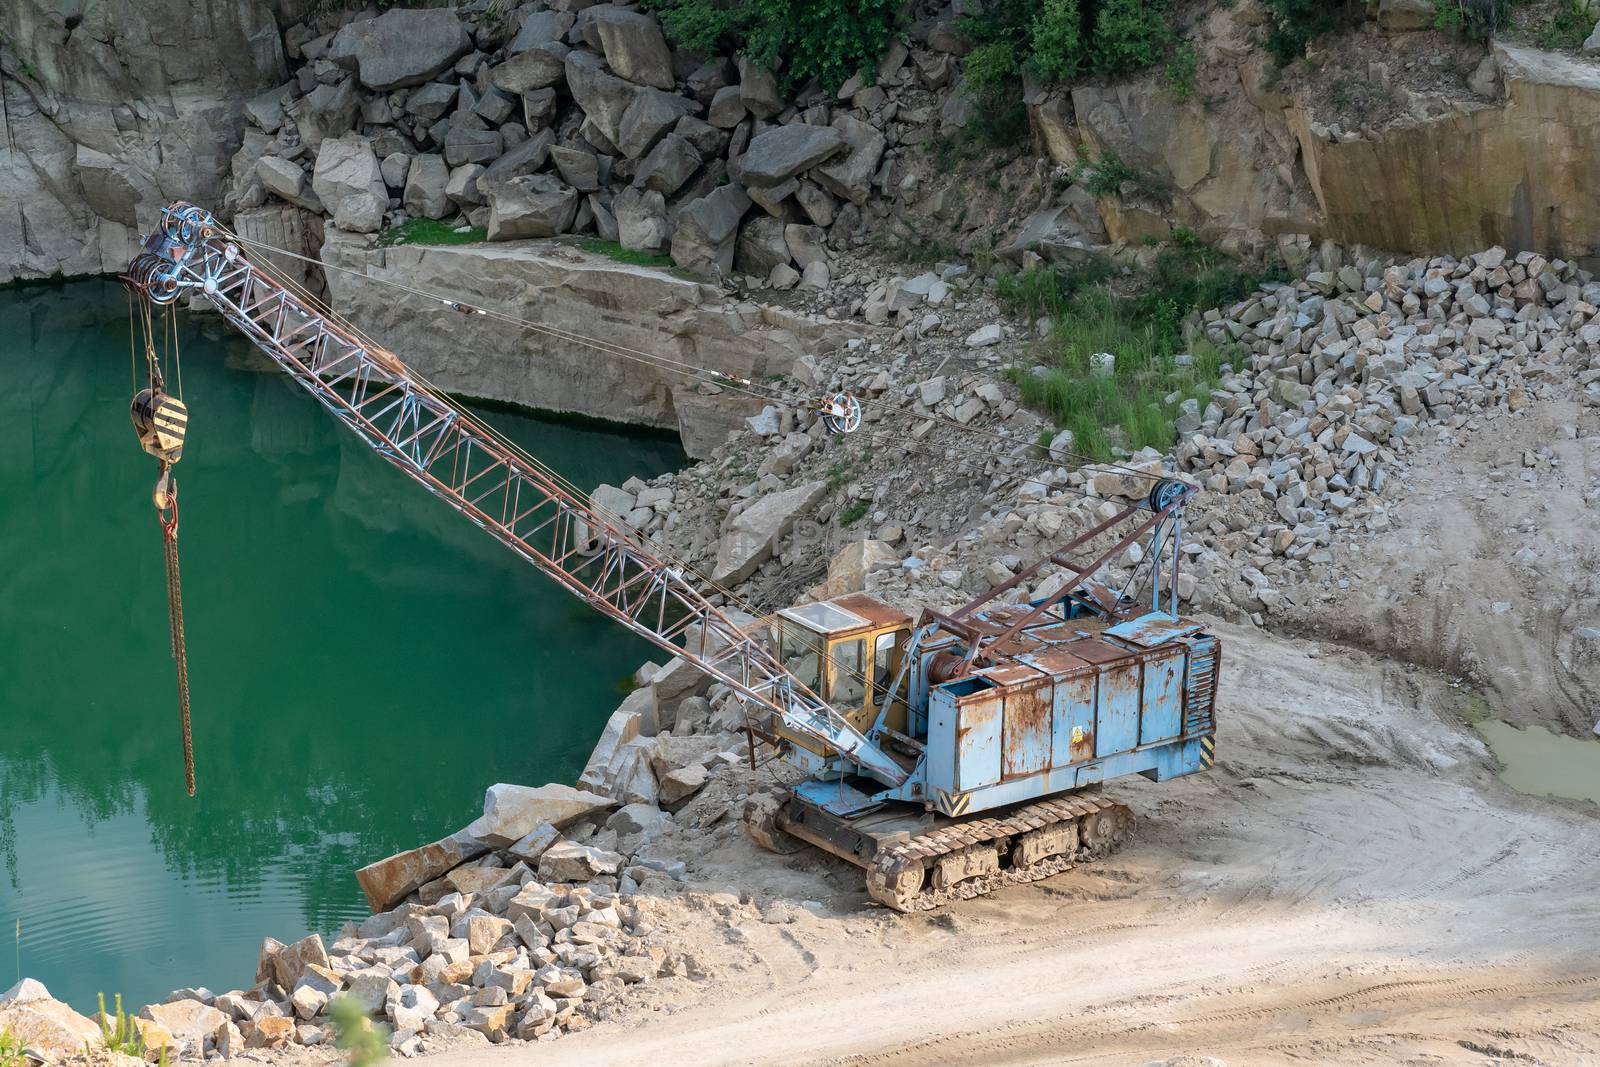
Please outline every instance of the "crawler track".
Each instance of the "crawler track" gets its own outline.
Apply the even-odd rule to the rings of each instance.
[[[936,829],[881,851],[867,871],[867,892],[881,903],[902,912],[930,910],[952,902],[982,896],[1004,886],[1028,883],[1057,874],[1082,862],[1104,855],[1131,837],[1136,822],[1131,809],[1112,798],[1099,794],[1062,797],[1027,805],[1001,816],[980,818]]]

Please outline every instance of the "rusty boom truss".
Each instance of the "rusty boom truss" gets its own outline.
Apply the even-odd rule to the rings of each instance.
[[[396,467],[578,597],[637,634],[694,665],[771,712],[792,729],[814,737],[868,773],[892,784],[904,782],[909,773],[814,693],[794,679],[760,641],[737,626],[696,588],[681,568],[660,559],[541,464],[524,455],[414,374],[392,353],[372,343],[264,264],[251,259],[237,240],[200,207],[180,202],[169,207],[122,279],[134,291],[159,306],[192,294],[207,301],[336,417]]]

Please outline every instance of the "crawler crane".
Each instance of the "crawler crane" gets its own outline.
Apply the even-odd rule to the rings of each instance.
[[[772,742],[809,777],[789,789],[752,796],[745,809],[746,828],[759,844],[779,852],[814,844],[863,868],[870,895],[896,910],[921,910],[1054,874],[1112,847],[1132,834],[1134,814],[1101,790],[1102,784],[1137,774],[1158,782],[1208,769],[1214,762],[1214,703],[1221,644],[1177,610],[1179,545],[1184,508],[1194,488],[1174,479],[1153,479],[1147,496],[953,612],[923,608],[917,619],[867,594],[853,594],[782,609],[759,624],[736,624],[683,568],[413,373],[400,360],[306,295],[199,207],[181,202],[167,208],[123,280],[152,306],[200,296],[386,460],[593,608],[719,681],[742,698],[752,733]],[[1138,541],[1152,567],[1148,604],[1095,582],[1096,572]],[[1052,566],[1066,573],[1056,593],[1017,604],[1013,595]],[[861,421],[855,399],[842,394],[822,404],[848,431]],[[1091,555],[1087,546],[1104,535],[1112,544]],[[159,409],[162,397],[146,397],[145,410]]]

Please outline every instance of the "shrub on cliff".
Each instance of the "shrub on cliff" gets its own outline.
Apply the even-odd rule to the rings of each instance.
[[[1302,56],[1310,42],[1320,35],[1350,27],[1362,17],[1365,6],[1358,0],[1266,0],[1269,18],[1262,43],[1266,49],[1280,64],[1285,65]]]
[[[1169,3],[1162,0],[998,0],[978,14],[961,18],[959,29],[977,45],[964,64],[964,82],[979,98],[989,98],[1000,81],[1019,79],[1025,73],[1051,84],[1086,74],[1113,76],[1135,72],[1160,62],[1179,41],[1169,24]]]
[[[815,77],[830,94],[857,72],[871,72],[887,48],[897,20],[898,0],[815,0],[805,3],[790,3],[786,0],[752,0],[731,4],[710,0],[646,0],[646,7],[657,12],[669,36],[678,45],[706,55],[740,53],[768,69],[779,70],[784,89],[794,89]]]

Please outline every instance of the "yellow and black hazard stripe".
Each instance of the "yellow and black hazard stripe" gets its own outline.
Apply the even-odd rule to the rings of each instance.
[[[153,423],[156,430],[169,438],[181,443],[185,437],[187,420],[186,406],[180,400],[168,395],[164,395],[159,398],[154,411]]]
[[[1209,735],[1201,739],[1201,765],[1203,769],[1209,769],[1215,765],[1215,735]]]
[[[952,794],[941,789],[934,789],[936,806],[942,813],[952,816],[961,816],[966,814],[970,807],[972,798],[970,793]]]

